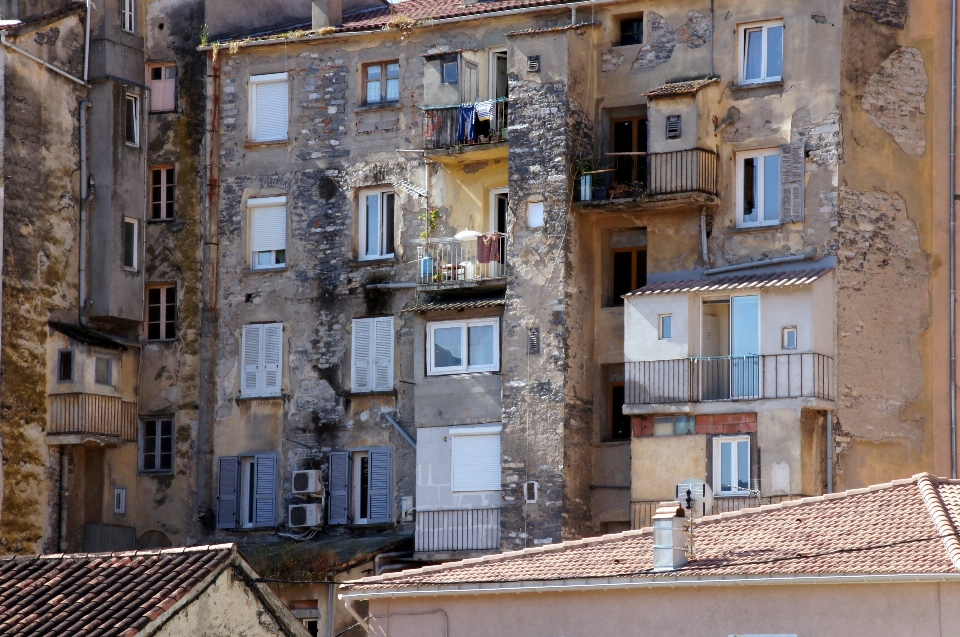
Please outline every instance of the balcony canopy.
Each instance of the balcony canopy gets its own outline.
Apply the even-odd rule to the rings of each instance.
[[[624,298],[661,294],[732,291],[752,289],[781,288],[809,285],[831,272],[833,268],[810,269],[709,277],[688,280],[651,283],[625,295]]]

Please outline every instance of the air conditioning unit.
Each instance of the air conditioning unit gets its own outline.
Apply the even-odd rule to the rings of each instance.
[[[315,527],[323,525],[323,503],[307,503],[305,504],[289,505],[288,523],[290,527]]]
[[[292,491],[294,495],[309,495],[314,494],[321,495],[324,491],[322,476],[322,472],[318,470],[293,471],[292,482]]]

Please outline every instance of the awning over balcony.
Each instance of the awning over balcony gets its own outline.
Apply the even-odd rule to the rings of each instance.
[[[811,284],[831,272],[834,268],[818,268],[789,271],[780,271],[739,275],[719,276],[699,279],[653,283],[647,285],[625,295],[624,298],[648,295],[696,292],[714,292],[753,289],[798,287]]]
[[[701,79],[665,84],[645,93],[644,96],[649,97],[662,97],[694,94],[705,87],[719,81],[719,77],[709,77]]]
[[[438,311],[461,310],[496,307],[505,305],[505,299],[503,294],[495,297],[473,298],[465,299],[461,298],[455,299],[440,299],[430,296],[421,296],[418,303],[415,306],[402,310],[403,313],[412,312],[418,313]]]

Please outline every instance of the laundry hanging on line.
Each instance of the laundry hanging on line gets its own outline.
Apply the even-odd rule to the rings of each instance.
[[[475,138],[475,129],[474,125],[476,108],[474,104],[461,104],[459,114],[459,118],[457,136],[458,143],[465,143],[471,141]]]
[[[493,234],[480,234],[477,238],[477,262],[483,264],[500,262],[500,239],[499,235]]]
[[[494,107],[494,100],[488,100],[475,103],[475,112],[477,121],[482,122],[490,121],[492,119]]]

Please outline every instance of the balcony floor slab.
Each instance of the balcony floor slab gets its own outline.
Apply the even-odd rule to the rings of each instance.
[[[573,204],[573,210],[587,214],[595,214],[617,212],[655,212],[679,210],[699,210],[701,206],[716,207],[721,203],[721,198],[717,195],[700,192],[685,192],[683,193],[656,195],[619,199],[592,201],[581,201]]]
[[[697,402],[646,404],[625,404],[622,411],[626,415],[669,415],[673,414],[692,415],[708,415],[735,413],[768,411],[784,409],[799,409],[803,408],[832,411],[836,409],[836,401],[816,398],[797,397],[793,398],[766,399],[756,400],[729,400]]]

